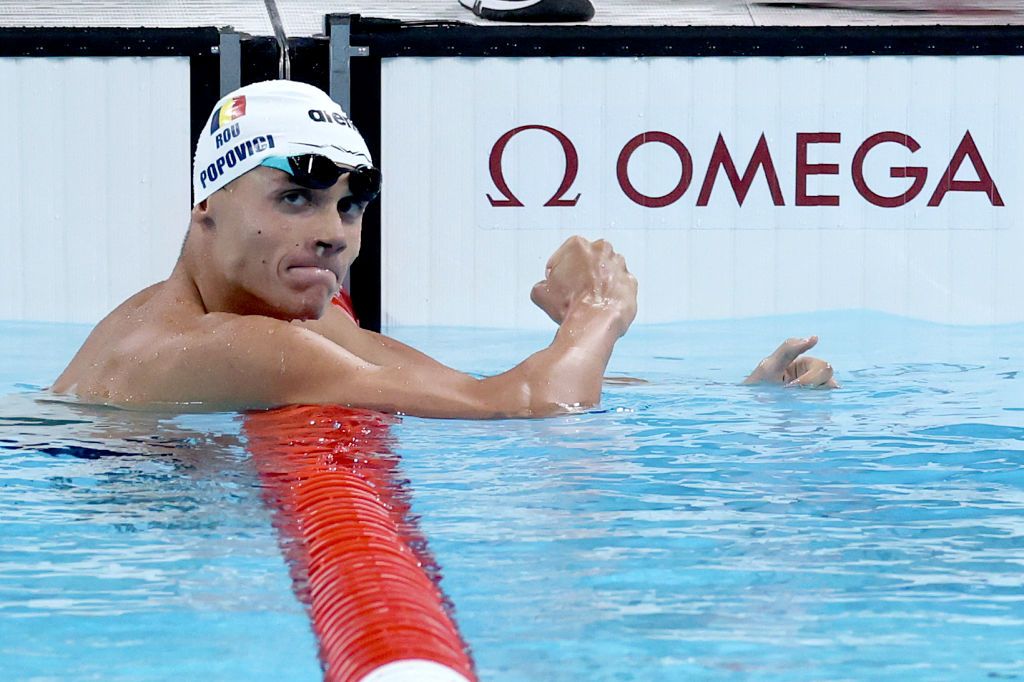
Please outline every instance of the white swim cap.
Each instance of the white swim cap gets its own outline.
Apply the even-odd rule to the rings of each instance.
[[[194,202],[197,204],[242,175],[258,166],[269,157],[286,157],[314,154],[325,156],[337,164],[349,166],[372,166],[372,160],[366,143],[345,112],[325,93],[312,85],[284,80],[275,80],[251,84],[229,93],[218,102],[200,136],[195,152],[193,176]]]

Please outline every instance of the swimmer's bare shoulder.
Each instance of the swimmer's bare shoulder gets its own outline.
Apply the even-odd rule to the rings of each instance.
[[[143,291],[124,302],[98,324],[71,363],[50,389],[55,393],[72,394],[84,402],[143,409],[192,406],[202,410],[241,410],[300,403],[348,404],[394,411],[419,404],[418,396],[409,401],[409,394],[419,392],[410,386],[406,371],[399,377],[394,369],[367,362],[335,341],[300,326],[264,316],[206,312],[171,280]]]
[[[116,369],[116,360],[119,355],[118,342],[133,335],[139,328],[137,321],[140,311],[144,310],[167,284],[163,281],[141,290],[120,304],[96,325],[70,363],[49,389],[56,394],[74,394],[83,399],[92,398],[94,402],[106,402],[101,398],[105,390],[100,386],[105,382],[100,377],[106,377],[106,384],[112,379],[111,370]]]
[[[304,402],[315,403],[328,402],[326,393],[317,394],[302,388],[315,384],[317,375],[329,373],[337,380],[342,374],[341,369],[360,364],[359,359],[315,333],[276,319],[257,315],[240,315],[229,313],[208,313],[161,344],[161,358],[141,380],[148,390],[139,401],[148,405],[168,403],[202,405],[204,409],[252,409]]]
[[[74,395],[85,402],[113,405],[130,408],[190,404],[209,409],[242,409],[287,404],[289,379],[297,375],[296,366],[317,362],[332,351],[317,335],[284,322],[263,316],[205,312],[187,293],[176,290],[175,282],[169,281],[149,287],[126,300],[99,323],[64,372],[51,387],[52,392]]]

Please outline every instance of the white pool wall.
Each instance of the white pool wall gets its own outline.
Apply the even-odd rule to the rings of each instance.
[[[611,240],[640,280],[640,323],[651,323],[868,308],[942,323],[993,324],[1024,320],[1024,165],[1016,93],[1024,91],[1024,58],[1018,57],[894,57],[678,58],[401,58],[384,60],[382,162],[386,175],[382,239],[382,309],[385,328],[406,325],[456,325],[517,328],[551,326],[527,298],[552,251],[571,233]],[[684,144],[692,159],[692,181],[680,199],[664,207],[643,207],[628,197],[618,178],[619,159],[629,140],[649,130],[668,134]],[[719,132],[742,176],[762,133],[772,156],[780,191],[773,197],[764,171],[758,172],[742,205],[721,170],[706,206],[697,205]],[[853,181],[853,156],[869,137],[890,130],[910,135],[921,148],[912,153],[905,144],[881,143],[867,153],[861,175],[871,192],[892,196],[905,192],[914,179],[890,177],[890,168],[927,167],[927,178],[917,197],[900,207],[882,208],[867,201]],[[626,163],[633,188],[648,196],[668,195],[680,179],[682,162],[669,145],[653,142],[639,146]],[[797,206],[797,134],[838,133],[840,142],[805,144],[806,195],[839,197],[839,206]],[[962,160],[952,177],[959,183],[978,182],[981,164],[1000,195],[973,190],[940,193],[938,206],[928,206],[959,147]],[[493,157],[499,138],[522,126],[542,126],[511,136],[499,163],[510,191],[524,206],[493,206],[490,199],[504,199],[495,179]],[[579,172],[563,200],[579,199],[575,205],[547,206],[566,174],[565,143],[551,129],[570,141]],[[806,164],[835,164],[834,173],[809,173]]]
[[[0,182],[4,198],[0,222],[0,320],[19,320],[94,323],[133,292],[169,276],[188,224],[190,204],[189,63],[187,58],[32,58],[0,58],[0,130],[3,136]]]

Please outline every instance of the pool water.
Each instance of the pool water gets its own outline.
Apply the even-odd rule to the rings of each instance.
[[[159,680],[319,680],[315,640],[304,608],[293,596],[290,576],[248,455],[240,441],[237,415],[144,415],[36,401],[38,390],[58,374],[89,329],[76,326],[0,324],[0,527],[0,680],[96,680],[129,682]]]
[[[647,384],[608,384],[601,410],[540,420],[445,422],[406,417],[392,431],[413,507],[482,680],[927,680],[1024,679],[1024,325],[978,328],[941,326],[871,313],[849,312],[634,328],[620,343],[608,374],[643,378]],[[0,324],[0,419],[0,584],[0,654],[10,679],[86,677],[84,671],[108,679],[170,679],[213,668],[216,679],[318,679],[315,648],[302,606],[291,596],[288,574],[233,415],[144,417],[31,402],[32,390],[55,377],[86,332],[86,328]],[[551,333],[409,328],[395,335],[458,367],[484,375],[502,370],[548,341]],[[783,337],[811,333],[823,337],[816,354],[833,362],[843,389],[831,392],[736,385]],[[52,422],[85,420],[89,425],[10,422],[30,415]]]

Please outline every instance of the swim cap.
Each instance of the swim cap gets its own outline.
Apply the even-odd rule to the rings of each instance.
[[[274,80],[247,85],[228,94],[217,103],[201,134],[195,152],[193,176],[194,202],[197,204],[245,173],[257,167],[266,157],[316,154],[326,156],[337,164],[355,167],[373,165],[366,143],[345,112],[323,91],[308,84],[283,80]]]

